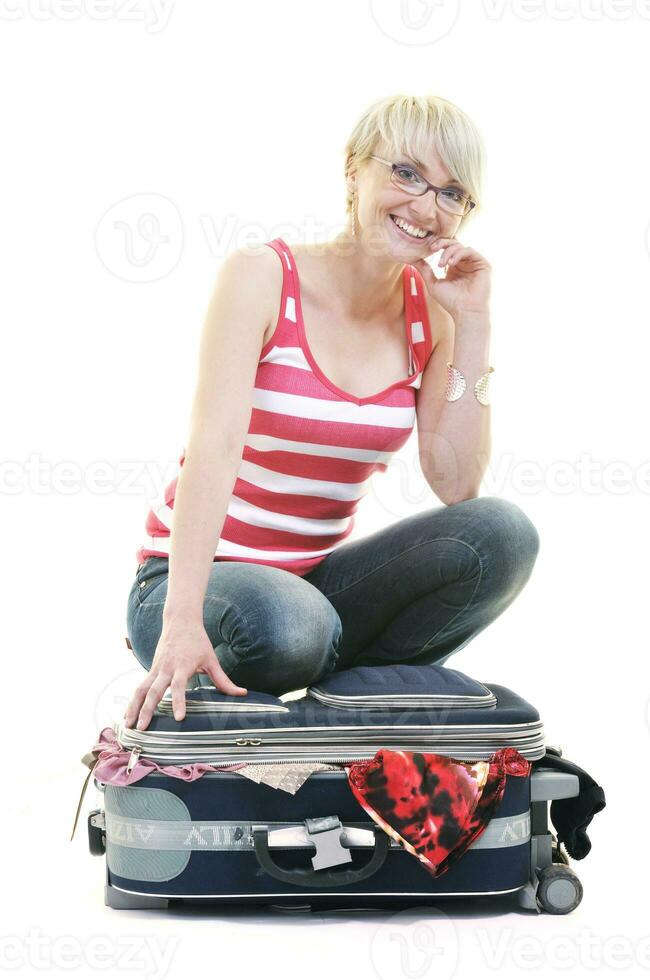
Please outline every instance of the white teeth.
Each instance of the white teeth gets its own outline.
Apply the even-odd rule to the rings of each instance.
[[[414,237],[421,238],[428,236],[428,232],[422,229],[417,228],[409,224],[399,217],[391,215],[391,219],[403,230]]]

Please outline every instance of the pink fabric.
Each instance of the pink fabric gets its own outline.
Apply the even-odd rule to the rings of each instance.
[[[93,746],[92,753],[97,755],[97,760],[93,768],[93,777],[104,783],[120,786],[129,785],[139,781],[152,771],[159,771],[171,777],[193,782],[207,772],[239,769],[246,763],[224,766],[213,766],[209,764],[196,763],[179,766],[163,766],[151,760],[138,758],[131,772],[126,772],[131,754],[130,750],[122,748],[110,726],[101,731],[99,741]]]

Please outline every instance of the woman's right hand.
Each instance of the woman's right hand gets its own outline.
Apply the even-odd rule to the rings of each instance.
[[[171,687],[173,713],[175,720],[182,721],[186,712],[185,696],[187,680],[196,672],[206,673],[218,690],[230,695],[244,695],[248,693],[246,688],[235,685],[223,671],[202,621],[193,621],[180,624],[176,621],[173,625],[163,626],[150,670],[144,679],[138,686],[125,712],[125,726],[132,727],[137,718],[137,729],[142,730],[146,729],[156,708],[168,687]]]

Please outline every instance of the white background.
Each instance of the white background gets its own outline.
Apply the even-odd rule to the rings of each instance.
[[[643,905],[647,881],[648,750],[647,573],[650,458],[647,448],[650,173],[647,116],[650,5],[632,1],[443,2],[250,0],[234,3],[169,0],[159,9],[144,1],[0,0],[0,108],[3,146],[1,226],[3,509],[5,813],[2,933],[4,964],[22,977],[47,967],[52,975],[155,976],[258,975],[392,977],[458,977],[505,968],[539,977],[562,975],[570,962],[580,976],[592,976],[594,962],[617,975],[636,976],[650,959]],[[592,854],[574,866],[586,889],[581,906],[569,917],[539,916],[488,902],[451,902],[435,917],[363,913],[291,918],[281,913],[118,913],[103,906],[103,862],[87,854],[84,815],[74,842],[67,840],[85,768],[78,761],[122,709],[141,672],[124,643],[126,602],[148,505],[185,442],[203,313],[221,260],[236,246],[283,236],[291,243],[331,238],[344,224],[343,146],[357,118],[374,99],[394,93],[439,94],[467,110],[483,132],[489,157],[484,212],[463,241],[483,252],[493,266],[492,345],[493,457],[481,491],[519,502],[540,530],[541,549],[532,578],[512,606],[448,665],[515,689],[539,708],[550,740],[604,785],[608,805],[591,826]],[[420,475],[411,440],[360,507],[355,537],[437,502]],[[141,213],[154,212],[165,240],[151,251]],[[135,944],[136,970],[120,959],[129,936]],[[104,955],[91,962],[96,937],[107,937]]]

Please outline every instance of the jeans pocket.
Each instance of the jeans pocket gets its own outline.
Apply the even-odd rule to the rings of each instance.
[[[158,576],[153,576],[149,579],[143,580],[139,585],[138,591],[136,593],[136,597],[139,604],[142,604],[147,597],[153,590],[158,583]]]
[[[167,570],[153,570],[149,571],[142,569],[136,577],[137,585],[135,592],[138,603],[142,604],[153,590],[161,583],[168,574]]]

